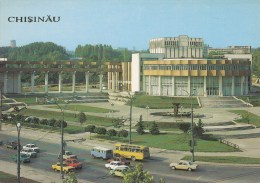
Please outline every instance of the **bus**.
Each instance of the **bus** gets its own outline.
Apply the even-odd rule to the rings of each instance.
[[[109,149],[102,147],[96,147],[92,148],[91,152],[91,156],[94,158],[98,158],[107,159],[113,158],[113,151],[110,149]]]
[[[114,156],[122,156],[126,158],[132,159],[133,161],[138,160],[149,159],[150,157],[149,147],[136,145],[128,144],[117,143],[116,145],[115,143],[115,149],[113,150]]]

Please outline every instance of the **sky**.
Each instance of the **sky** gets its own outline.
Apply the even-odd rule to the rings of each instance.
[[[205,43],[215,48],[219,48],[234,45],[250,45],[253,47],[260,47],[260,0],[0,0],[0,46],[10,46],[10,40],[16,40],[17,46],[22,46],[34,42],[53,42],[64,47],[68,50],[74,51],[78,45],[93,44],[106,44],[116,48],[120,47],[138,50],[145,50],[149,48],[149,40],[153,38],[166,37],[176,37],[180,35],[203,38]],[[9,17],[47,17],[49,14],[52,17],[60,17],[60,22],[8,22]]]

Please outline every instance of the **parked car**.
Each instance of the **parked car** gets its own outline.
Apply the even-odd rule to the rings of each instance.
[[[4,145],[8,148],[13,149],[17,149],[18,145],[19,144],[15,141],[9,141]]]
[[[0,145],[3,145],[3,141],[1,139],[0,141]]]
[[[190,171],[195,170],[199,167],[198,166],[197,164],[193,164],[192,162],[183,160],[181,160],[177,163],[172,163],[170,164],[170,168],[174,170],[178,169],[182,170],[186,170]]]
[[[36,158],[37,156],[37,152],[36,152],[32,149],[22,149],[20,153],[23,154],[29,155],[31,158]]]
[[[63,159],[65,160],[68,159],[77,159],[77,155],[75,155],[70,151],[65,151],[63,155]],[[58,159],[60,159],[61,154],[59,154]]]
[[[75,168],[71,166],[67,166],[66,164],[63,164],[63,168],[62,171],[65,173],[73,172],[75,169]],[[55,171],[61,171],[61,168],[60,164],[58,161],[57,163],[52,165],[52,169]]]
[[[23,146],[23,149],[31,149],[36,152],[39,153],[40,152],[40,148],[38,147],[34,144],[25,144],[27,145]]]
[[[117,167],[122,166],[121,162],[119,161],[112,161],[112,162],[105,164],[105,167],[111,170],[113,170]],[[125,166],[127,165],[122,165]]]
[[[110,159],[107,160],[108,164],[109,163],[113,161],[120,161],[122,165],[128,165],[129,166],[130,165],[130,161],[128,161],[125,157],[121,156],[117,157],[114,157]]]
[[[82,169],[83,163],[79,162],[77,159],[73,159],[69,158],[69,159],[64,160],[64,162],[62,162],[68,166],[71,166],[75,168],[76,169]]]
[[[113,158],[113,150],[111,149],[106,148],[102,147],[94,147],[91,151],[91,155],[93,158],[97,158],[108,159]]]
[[[129,169],[130,171],[130,168],[129,167],[125,165],[122,165],[115,168],[115,169],[110,171],[110,174],[114,176],[123,177],[124,177],[124,176]]]
[[[25,154],[20,154],[20,162],[25,163],[30,163],[30,156]],[[16,154],[12,156],[12,158],[16,163],[17,161],[17,154]]]

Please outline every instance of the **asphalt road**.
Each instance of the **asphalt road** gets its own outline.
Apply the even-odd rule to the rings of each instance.
[[[178,183],[195,183],[199,182],[212,183],[222,182],[229,183],[233,182],[240,183],[255,183],[260,182],[260,167],[245,166],[209,165],[203,164],[199,165],[199,170],[191,172],[185,171],[175,171],[169,169],[169,162],[165,162],[165,159],[161,158],[156,158],[156,159],[152,157],[151,160],[143,161],[145,170],[150,172],[154,175],[157,182],[158,182],[159,178],[163,177],[167,183],[177,182]],[[100,183],[112,183],[122,182],[122,178],[113,177],[109,176],[107,170],[104,166],[106,161],[98,159],[93,159],[90,155],[90,151],[88,148],[72,142],[68,142],[66,150],[70,150],[77,155],[80,161],[83,162],[83,169],[76,172],[76,176],[80,179],[88,180],[88,181]],[[40,169],[46,171],[46,173],[56,176],[60,173],[51,171],[51,164],[58,161],[57,157],[59,153],[60,149],[59,143],[53,143],[49,141],[37,141],[36,144],[40,147],[41,151],[39,154],[38,158],[32,159],[32,162],[28,164],[24,164],[24,166],[29,166],[35,169]],[[16,153],[16,151],[0,146],[0,159],[8,162],[13,162],[11,156]],[[4,142],[8,140],[15,139],[15,137],[11,135],[0,134],[0,137]],[[21,138],[21,144],[33,143],[33,141],[25,138]],[[136,162],[132,162],[133,166]],[[16,169],[16,166],[12,168]]]

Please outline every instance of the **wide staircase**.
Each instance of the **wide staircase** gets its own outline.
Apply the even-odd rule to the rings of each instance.
[[[240,100],[238,100],[233,97],[200,97],[199,99],[201,103],[201,106],[207,108],[233,108],[248,107],[248,105],[244,103]]]

